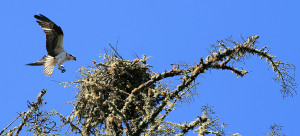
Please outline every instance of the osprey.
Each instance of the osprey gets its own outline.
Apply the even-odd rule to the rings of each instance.
[[[56,64],[58,64],[58,68],[63,74],[66,70],[64,68],[63,63],[70,60],[75,60],[76,62],[76,57],[73,56],[65,51],[63,47],[63,33],[62,29],[49,19],[40,13],[39,15],[34,15],[34,17],[39,21],[35,21],[44,29],[44,33],[46,34],[46,47],[48,54],[49,55],[42,56],[44,57],[36,62],[28,64],[27,65],[35,66],[44,65],[44,74],[49,77],[52,75],[54,69]]]

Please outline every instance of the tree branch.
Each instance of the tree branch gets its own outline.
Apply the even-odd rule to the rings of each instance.
[[[31,117],[35,110],[36,111],[41,107],[39,107],[42,103],[43,99],[42,98],[47,91],[43,89],[39,94],[36,99],[36,102],[32,104],[31,105],[31,109],[26,112],[22,117],[23,117],[23,119],[21,123],[17,128],[17,130],[15,134],[15,136],[18,136],[20,131],[22,130],[22,128],[27,122],[29,118],[30,117]]]

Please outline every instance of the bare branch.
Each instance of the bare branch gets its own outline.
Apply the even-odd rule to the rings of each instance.
[[[22,116],[24,116],[22,115],[26,113],[24,112],[22,113],[20,113],[18,117],[14,119],[11,123],[0,132],[0,135],[2,135],[2,133],[6,131],[6,129],[10,127],[14,122]]]
[[[32,104],[31,105],[31,109],[26,112],[22,117],[23,117],[23,119],[21,123],[17,128],[17,130],[15,134],[15,136],[18,136],[20,131],[21,131],[23,127],[27,122],[30,117],[31,117],[34,112],[34,111],[38,110],[40,105],[41,105],[43,100],[42,98],[46,92],[47,91],[43,89],[39,94],[36,99],[36,102]]]
[[[275,124],[271,125],[269,129],[270,129],[270,132],[265,134],[267,136],[287,136],[281,133],[281,132],[283,129],[283,127],[274,123]]]

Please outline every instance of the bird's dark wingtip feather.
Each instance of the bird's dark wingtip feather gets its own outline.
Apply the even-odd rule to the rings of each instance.
[[[38,19],[43,17],[43,15],[41,14],[37,14],[39,15],[34,15],[34,18]]]
[[[34,15],[34,19],[35,18],[41,21],[52,21],[45,16],[41,14],[37,14],[39,15]]]
[[[34,15],[34,17],[46,17],[44,15],[39,13],[39,14]]]

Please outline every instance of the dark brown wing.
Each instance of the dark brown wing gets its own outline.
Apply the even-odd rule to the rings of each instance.
[[[37,23],[43,28],[46,35],[46,47],[48,54],[54,57],[60,53],[60,52],[64,52],[63,43],[63,33],[62,29],[49,19],[43,15],[41,14],[37,15],[34,15],[34,17],[38,20]]]

